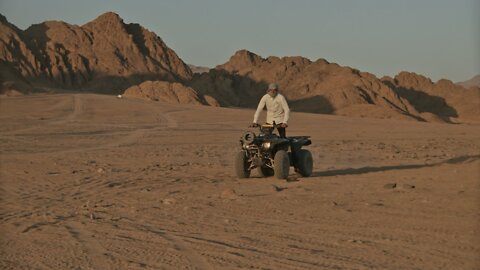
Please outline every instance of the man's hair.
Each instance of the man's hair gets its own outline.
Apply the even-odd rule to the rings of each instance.
[[[272,90],[278,90],[278,86],[277,83],[270,83],[268,86],[268,87],[267,91]]]

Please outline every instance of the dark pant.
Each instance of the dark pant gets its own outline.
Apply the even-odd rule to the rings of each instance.
[[[277,129],[280,137],[282,138],[286,138],[286,128],[281,128],[283,127],[277,126],[277,125],[274,120],[273,125],[278,127],[277,128]],[[267,123],[265,124],[269,124],[271,123]]]
[[[279,136],[282,138],[286,138],[286,128],[278,127],[277,126],[278,133],[279,131]]]

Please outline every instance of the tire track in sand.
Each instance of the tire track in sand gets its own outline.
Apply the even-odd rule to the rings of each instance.
[[[14,136],[20,132],[32,131],[41,128],[45,128],[46,125],[61,125],[72,121],[79,117],[84,111],[84,105],[83,98],[78,94],[74,94],[71,99],[71,112],[65,116],[60,117],[60,119],[56,119],[43,121],[41,124],[36,125],[25,128],[10,130],[6,132],[3,132],[2,136]],[[52,110],[58,108],[60,108],[69,101],[62,100],[61,102],[49,110]]]
[[[90,151],[103,150],[118,147],[123,147],[138,143],[140,139],[149,133],[161,130],[179,128],[178,121],[170,115],[184,110],[166,111],[164,114],[158,113],[157,121],[165,124],[160,126],[152,127],[151,126],[138,128],[131,131],[122,132],[124,135],[107,143],[102,145],[88,146],[77,147],[70,149],[60,150],[56,151],[54,150],[48,152],[52,153],[70,153]],[[49,125],[67,123],[75,119],[84,112],[83,102],[80,97],[74,99],[73,111],[64,119],[49,123]],[[30,129],[34,129],[38,127],[27,128]],[[39,154],[45,154],[43,152]],[[31,154],[37,154],[36,152]]]
[[[173,244],[175,249],[179,251],[182,255],[184,255],[191,264],[193,266],[197,269],[202,270],[213,269],[213,266],[209,265],[207,261],[200,255],[188,245],[178,237],[170,234],[163,234],[164,239],[168,240],[169,241]]]
[[[114,261],[112,256],[108,256],[107,250],[99,244],[96,240],[91,237],[86,236],[80,228],[79,225],[74,222],[69,222],[63,226],[67,231],[73,239],[82,245],[83,252],[85,253],[89,265],[91,269],[115,269],[119,268],[114,266],[115,261]]]
[[[139,229],[142,231],[152,233],[161,237],[171,243],[176,250],[187,259],[190,263],[195,269],[203,270],[216,269],[211,265],[205,260],[205,258],[192,248],[184,241],[182,240],[180,236],[172,232],[168,232],[165,230],[160,230],[154,229],[150,227],[152,225],[145,225],[146,222],[142,221],[141,220],[140,224],[130,224],[134,228]]]
[[[144,137],[147,133],[154,132],[158,130],[161,130],[178,128],[178,122],[175,118],[170,115],[179,111],[177,110],[173,111],[168,111],[163,114],[158,113],[157,121],[167,123],[163,126],[153,127],[139,128],[134,130],[130,132],[125,136],[102,146],[96,147],[86,148],[81,149],[83,150],[95,150],[115,147],[124,146],[137,143],[140,138]]]

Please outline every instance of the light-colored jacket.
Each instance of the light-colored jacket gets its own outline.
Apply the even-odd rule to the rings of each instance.
[[[253,123],[257,123],[259,116],[261,112],[266,105],[267,109],[267,117],[266,122],[272,124],[274,123],[279,124],[283,123],[287,124],[289,117],[290,110],[287,103],[285,98],[283,95],[279,94],[272,98],[269,94],[265,94],[261,99],[258,105],[257,109],[255,113]]]

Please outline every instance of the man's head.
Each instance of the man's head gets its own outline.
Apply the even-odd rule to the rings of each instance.
[[[278,93],[278,85],[275,83],[270,83],[268,87],[267,92],[271,97],[275,97]]]

